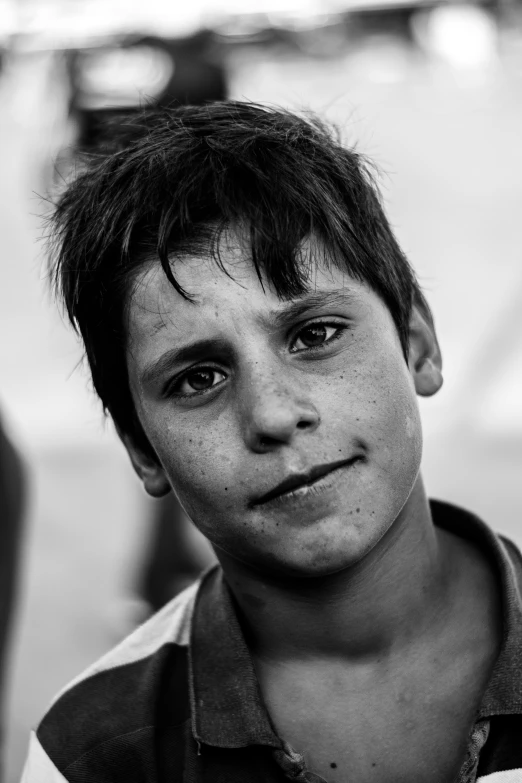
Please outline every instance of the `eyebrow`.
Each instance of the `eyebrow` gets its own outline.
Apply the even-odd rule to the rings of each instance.
[[[355,296],[350,291],[341,291],[308,293],[296,300],[292,300],[283,308],[259,316],[258,321],[269,330],[275,330],[291,326],[298,320],[312,311],[323,307],[344,306],[355,303]],[[221,338],[206,338],[181,347],[176,347],[166,351],[159,359],[147,366],[141,374],[141,382],[145,385],[152,385],[158,380],[176,364],[195,362],[208,358],[208,354],[230,352],[230,347],[227,341]]]
[[[173,348],[167,351],[157,360],[144,369],[141,375],[141,382],[146,385],[152,384],[158,380],[163,374],[167,372],[177,363],[192,362],[196,362],[205,358],[211,353],[222,352],[228,349],[228,344],[222,339],[203,339],[179,348]]]
[[[272,311],[266,315],[263,314],[258,317],[261,323],[271,329],[276,329],[291,326],[298,320],[304,316],[308,316],[311,311],[325,307],[353,305],[356,300],[355,294],[346,289],[341,291],[321,292],[314,292],[308,293],[298,299],[290,301],[284,308]]]

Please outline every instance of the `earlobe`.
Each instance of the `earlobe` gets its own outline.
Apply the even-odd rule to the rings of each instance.
[[[432,320],[422,315],[418,308],[414,306],[410,322],[410,342],[409,363],[410,371],[414,380],[416,392],[421,396],[433,396],[441,387],[443,382],[442,371],[442,359]]]
[[[171,490],[170,484],[168,482],[162,469],[154,475],[142,475],[143,486],[146,492],[151,496],[156,498],[160,498],[168,494]]]
[[[146,492],[153,497],[158,498],[162,497],[168,494],[171,489],[164,470],[160,463],[152,456],[146,453],[136,445],[128,435],[124,435],[120,433],[120,437],[129,455],[133,468],[142,482]]]
[[[443,379],[441,369],[436,365],[432,359],[426,357],[414,373],[414,379],[416,392],[420,396],[432,396],[440,389],[443,383]]]

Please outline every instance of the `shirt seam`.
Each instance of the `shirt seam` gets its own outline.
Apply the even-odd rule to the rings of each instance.
[[[94,751],[118,739],[140,733],[147,730],[154,729],[156,725],[152,724],[148,724],[132,731],[120,733],[99,742],[76,758],[76,759],[68,764],[62,771],[63,775],[75,765],[83,759],[89,756]],[[182,723],[175,725],[183,725]]]

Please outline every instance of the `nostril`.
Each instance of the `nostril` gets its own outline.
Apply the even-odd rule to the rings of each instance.
[[[278,443],[277,439],[267,436],[261,436],[259,440],[259,443],[262,448],[270,448],[274,446],[274,445]]]
[[[302,430],[305,429],[309,428],[311,424],[311,422],[304,420],[302,420],[297,423],[297,428]]]

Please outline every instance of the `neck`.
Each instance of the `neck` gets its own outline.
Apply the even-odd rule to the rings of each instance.
[[[229,585],[236,600],[248,643],[256,656],[277,661],[288,659],[339,656],[356,659],[379,657],[401,649],[420,635],[435,632],[448,606],[448,594],[453,578],[452,562],[442,536],[435,529],[424,490],[420,478],[404,509],[386,534],[368,555],[355,565],[328,577],[291,579],[251,570],[221,552],[219,558]]]

